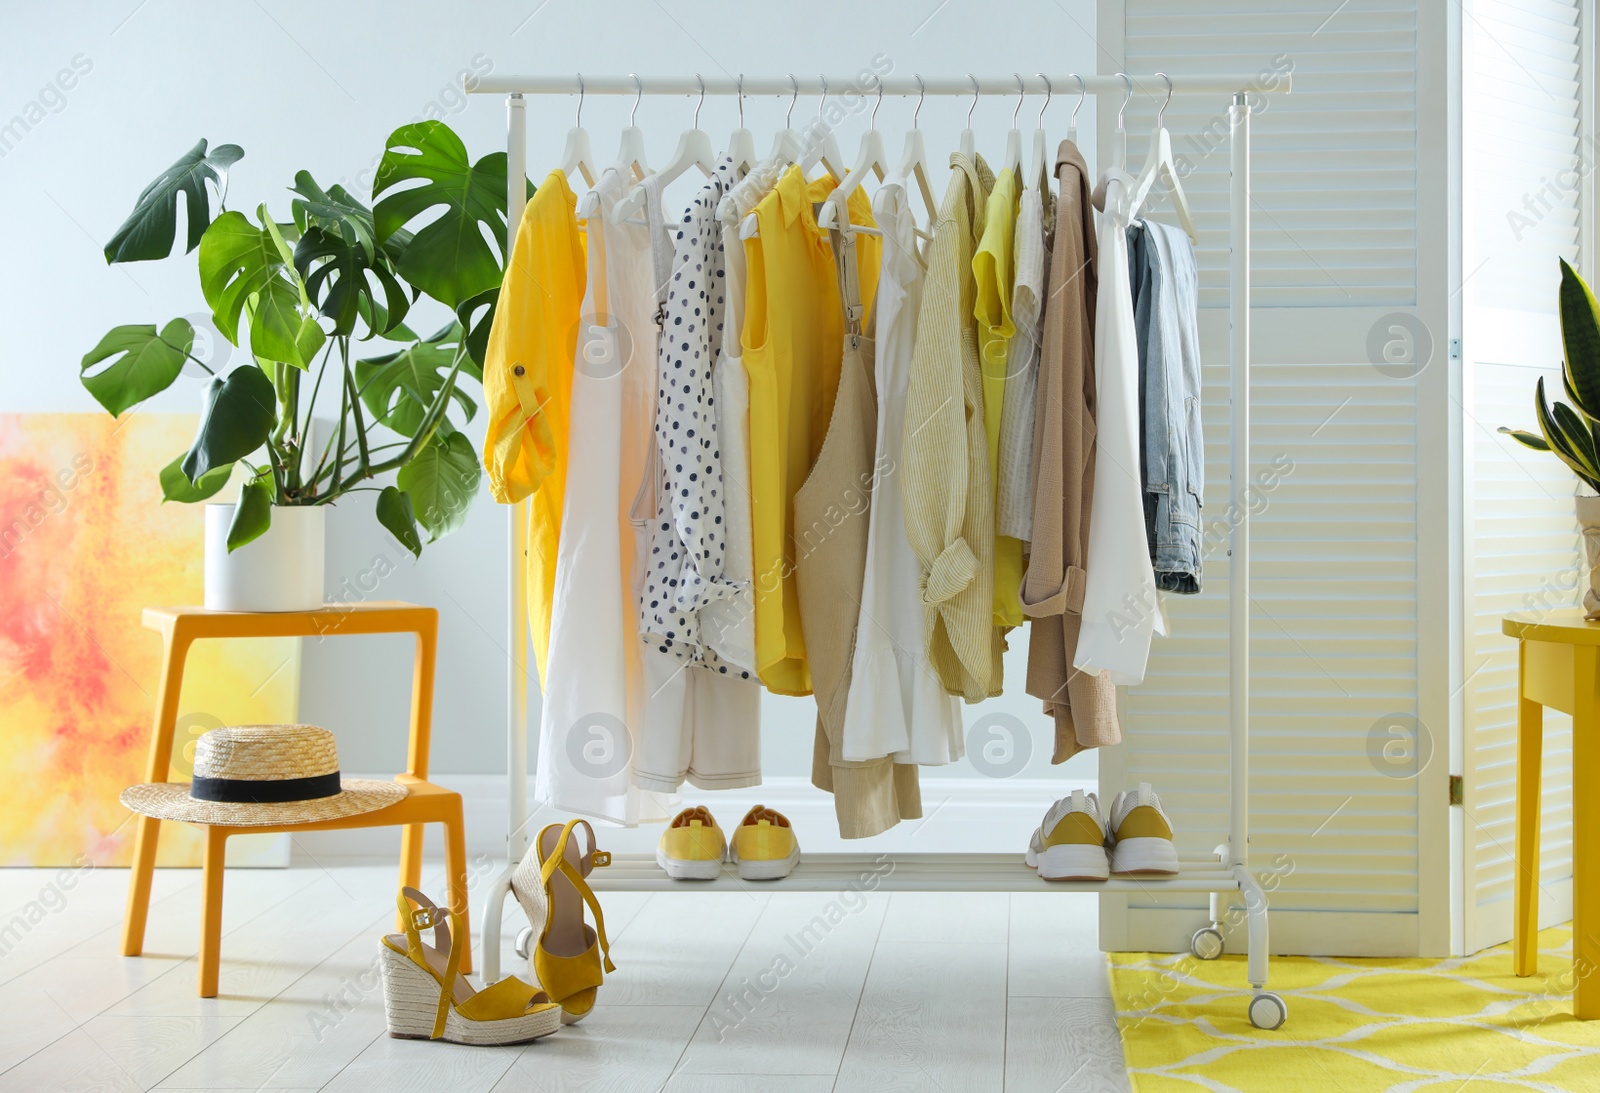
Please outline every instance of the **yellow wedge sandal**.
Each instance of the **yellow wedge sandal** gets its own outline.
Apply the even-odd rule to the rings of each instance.
[[[384,936],[380,948],[388,1030],[391,1037],[441,1040],[466,1045],[500,1045],[524,1043],[548,1035],[560,1027],[562,1009],[545,993],[512,975],[479,992],[458,972],[461,954],[452,937],[467,937],[468,924],[457,911],[445,912],[418,890],[405,886],[396,900],[405,925],[404,933]],[[419,932],[430,927],[434,930],[434,946],[423,943]]]
[[[586,821],[574,819],[563,825],[550,825],[541,830],[511,878],[512,891],[528,916],[534,941],[529,966],[538,983],[562,1008],[561,1023],[576,1023],[591,1011],[604,973],[614,972],[600,904],[585,879],[597,867],[610,865],[610,854],[597,849],[593,829]],[[579,825],[586,831],[589,849],[584,853],[572,833]],[[595,927],[584,922],[584,905],[593,913]]]

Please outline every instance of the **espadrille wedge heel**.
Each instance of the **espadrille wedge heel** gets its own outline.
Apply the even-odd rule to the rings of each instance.
[[[585,821],[574,819],[563,825],[548,825],[539,833],[511,878],[512,891],[529,917],[533,942],[529,966],[540,986],[562,1006],[562,1023],[579,1022],[592,1009],[604,973],[614,972],[600,904],[585,879],[596,867],[610,864],[610,854],[596,849],[593,828]],[[581,824],[587,834],[589,849],[583,853],[572,831]],[[595,926],[591,928],[584,920],[585,905],[593,914]]]
[[[395,1038],[438,1039],[465,1045],[499,1045],[523,1043],[550,1034],[560,1027],[562,1010],[548,995],[512,975],[479,992],[459,973],[460,951],[452,942],[452,921],[458,936],[465,936],[467,924],[454,909],[447,914],[422,893],[408,886],[402,889],[397,901],[405,926],[404,933],[384,936],[380,948],[388,1032]],[[419,932],[430,927],[434,930],[435,945],[423,944]]]

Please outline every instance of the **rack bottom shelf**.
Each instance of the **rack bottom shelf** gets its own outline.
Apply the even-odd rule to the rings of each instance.
[[[726,864],[717,880],[689,881],[669,879],[649,854],[614,854],[610,866],[596,869],[589,879],[596,891],[644,891],[742,889],[753,891],[842,891],[847,890],[1005,892],[1079,891],[1208,892],[1239,890],[1240,881],[1232,869],[1215,859],[1180,862],[1180,873],[1171,877],[1144,875],[1112,878],[1106,881],[1045,881],[1023,863],[1022,854],[807,854],[789,877],[775,881],[746,881],[739,878],[734,864]]]

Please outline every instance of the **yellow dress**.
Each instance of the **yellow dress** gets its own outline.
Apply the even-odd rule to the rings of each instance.
[[[543,683],[550,633],[556,562],[566,477],[567,431],[576,338],[586,280],[586,239],[575,218],[576,198],[563,173],[553,170],[527,203],[500,294],[485,357],[483,384],[488,421],[483,458],[493,498],[504,505],[528,499],[527,607],[535,660]]]
[[[797,166],[789,168],[755,210],[759,234],[745,241],[748,277],[742,334],[743,362],[749,376],[750,478],[757,672],[764,685],[776,694],[809,695],[811,687],[795,577],[795,560],[829,533],[829,528],[796,528],[791,503],[817,458],[831,418],[841,370],[843,331],[837,271],[826,232],[817,227],[814,209],[838,184],[831,176],[808,182]],[[877,236],[859,236],[857,246],[863,312],[869,314],[877,283],[882,244]],[[848,200],[850,222],[875,228],[867,193],[858,188]],[[863,511],[856,515],[863,519],[871,484],[863,484]]]
[[[1020,197],[1015,172],[1007,167],[998,173],[987,203],[983,233],[972,263],[976,291],[974,311],[978,329],[985,426],[991,476],[991,494],[998,495],[999,443],[1010,341],[1016,332],[1011,309],[1014,286],[1014,237]],[[994,559],[993,616],[995,625],[1009,628],[1021,625],[1024,619],[1019,595],[1023,571],[1023,550],[1021,540],[996,534]]]

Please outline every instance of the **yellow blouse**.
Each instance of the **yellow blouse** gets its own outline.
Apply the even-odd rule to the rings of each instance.
[[[815,208],[838,184],[830,175],[808,182],[798,167],[790,167],[754,211],[759,233],[745,241],[748,276],[744,325],[741,334],[743,362],[749,376],[750,478],[757,671],[764,685],[776,694],[805,695],[812,692],[795,579],[795,557],[806,549],[808,530],[794,527],[791,502],[819,454],[829,424],[840,375],[844,330],[836,267],[826,232],[816,226]],[[878,237],[862,235],[856,245],[864,314],[869,314],[877,284],[882,243]],[[875,227],[867,194],[858,188],[847,201],[852,224]]]
[[[488,421],[483,457],[492,495],[498,503],[509,504],[528,499],[527,597],[530,632],[538,669],[543,682],[549,642],[557,550],[565,486],[568,416],[577,330],[586,282],[586,239],[575,217],[576,197],[562,172],[552,171],[525,208],[499,298],[486,351],[483,382]]]
[[[1016,333],[1011,307],[1014,285],[1014,238],[1019,202],[1016,173],[1008,168],[1000,170],[987,202],[983,234],[972,263],[976,292],[974,311],[978,329],[985,425],[991,481],[991,495],[998,495],[999,442],[1010,340]],[[1022,542],[1010,536],[995,536],[993,604],[994,624],[1005,627],[1020,626],[1024,620],[1020,598],[1023,563]]]

